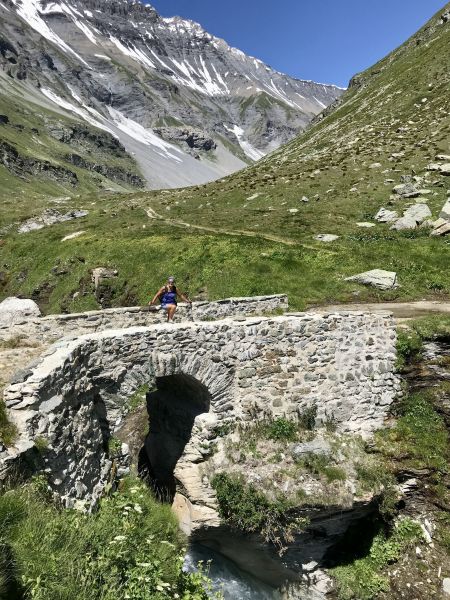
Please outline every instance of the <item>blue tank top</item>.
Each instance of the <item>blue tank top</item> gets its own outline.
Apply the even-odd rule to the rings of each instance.
[[[177,295],[176,291],[168,291],[166,290],[162,296],[161,300],[161,304],[174,304],[178,303],[176,301]]]

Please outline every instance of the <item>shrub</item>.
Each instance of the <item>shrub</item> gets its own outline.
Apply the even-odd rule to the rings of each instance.
[[[279,496],[272,500],[253,485],[245,483],[242,477],[225,473],[218,473],[213,478],[211,483],[217,494],[220,516],[235,528],[245,532],[260,532],[267,541],[271,541],[282,550],[282,542],[291,541],[294,530],[300,530],[307,522],[303,519],[296,519],[289,516],[289,512],[292,507],[285,497]]]
[[[311,431],[315,428],[315,424],[317,415],[317,405],[313,404],[302,412],[299,417],[299,422],[301,427],[306,430]]]
[[[0,565],[0,582],[20,582],[22,600],[78,600],[131,598],[135,600],[163,600],[179,596],[187,600],[206,600],[208,595],[204,585],[208,583],[203,574],[189,574],[182,571],[183,558],[182,541],[175,518],[169,507],[157,503],[141,481],[130,479],[124,482],[121,490],[102,500],[99,511],[91,515],[59,509],[47,499],[32,485],[4,493],[0,498],[0,523],[3,545],[7,547],[13,560],[8,564]]]
[[[421,337],[414,331],[408,330],[399,330],[397,338],[397,358],[396,367],[397,371],[401,371],[412,359],[419,354],[422,349],[422,345],[423,345]]]
[[[140,386],[128,400],[128,404],[127,402],[129,412],[133,412],[140,407],[145,406],[146,402],[146,395],[150,390],[150,386],[147,384],[143,384],[145,385]]]
[[[280,441],[294,441],[297,439],[298,429],[298,424],[294,421],[281,417],[280,417],[271,422],[267,427],[267,437],[270,439]]]

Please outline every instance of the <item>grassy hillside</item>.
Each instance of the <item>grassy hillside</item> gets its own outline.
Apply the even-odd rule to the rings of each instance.
[[[13,220],[27,217],[38,209],[49,205],[49,198],[64,196],[80,197],[92,191],[107,189],[118,191],[132,190],[144,185],[135,161],[117,142],[110,134],[90,126],[80,120],[72,119],[33,103],[29,98],[23,97],[23,90],[12,79],[5,88],[0,77],[0,179],[1,199],[0,227]],[[85,161],[82,166],[73,163],[73,154]]]
[[[449,4],[419,32],[380,63],[356,77],[337,108],[289,144],[253,166],[218,182],[181,190],[100,196],[93,194],[66,203],[68,207],[87,208],[90,212],[87,218],[19,236],[11,226],[2,241],[1,295],[33,295],[47,311],[67,310],[73,311],[97,306],[89,281],[89,269],[100,265],[118,268],[119,276],[113,283],[112,304],[143,302],[169,272],[176,274],[182,286],[193,295],[206,286],[210,297],[288,291],[293,308],[332,301],[443,298],[450,294],[450,246],[447,238],[430,237],[429,227],[403,232],[392,231],[389,224],[378,223],[372,219],[381,206],[400,212],[418,200],[392,196],[392,189],[406,175],[422,177],[418,184],[436,220],[450,190],[450,178],[425,168],[439,154],[450,154],[449,79],[450,23],[440,19]],[[400,287],[394,291],[382,292],[344,281],[344,277],[375,268],[397,271]],[[20,214],[40,212],[27,197],[11,206],[4,202],[3,223],[13,223]],[[323,233],[335,234],[341,237],[330,245],[315,240],[313,236]],[[60,242],[65,235],[83,229],[85,233],[72,241]],[[356,223],[370,221],[376,225],[368,230]]]

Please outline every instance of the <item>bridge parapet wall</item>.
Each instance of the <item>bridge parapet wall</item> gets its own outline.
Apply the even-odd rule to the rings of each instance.
[[[154,324],[163,323],[166,319],[165,313],[160,310],[151,311],[146,307],[124,307],[77,313],[50,315],[42,317],[20,318],[12,325],[0,323],[0,340],[6,340],[14,336],[22,335],[27,338],[34,338],[42,342],[51,343],[65,337],[79,336],[109,329],[118,329],[139,326],[149,326]],[[283,312],[288,310],[288,299],[286,295],[269,295],[252,297],[230,298],[208,302],[193,302],[192,308],[185,304],[180,304],[177,311],[176,322],[206,321],[231,317],[242,317],[267,314],[277,311]]]

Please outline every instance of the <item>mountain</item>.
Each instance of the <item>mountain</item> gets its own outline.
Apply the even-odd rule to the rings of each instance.
[[[20,202],[5,195],[0,216],[3,235],[0,274],[1,296],[20,295],[35,298],[46,312],[77,311],[98,307],[89,272],[99,266],[117,270],[118,276],[108,281],[110,305],[143,303],[170,272],[178,277],[180,287],[195,296],[215,298],[281,292],[288,292],[293,309],[330,302],[433,298],[442,299],[450,295],[450,246],[446,237],[432,236],[430,224],[441,216],[450,186],[445,167],[450,161],[450,110],[448,57],[450,53],[450,3],[409,40],[371,68],[353,78],[352,84],[336,106],[291,142],[244,170],[208,184],[184,189],[102,195],[97,193],[46,200],[23,194]],[[419,227],[399,230],[374,218],[382,208],[401,216],[419,204],[421,213],[430,214]],[[375,268],[397,273],[397,287],[385,291],[345,279]],[[51,223],[55,213],[41,215],[44,209],[58,210],[62,218],[75,210],[89,212],[87,216],[59,223],[26,233],[18,233],[19,226],[31,229],[30,217]],[[322,233],[338,237],[329,243],[323,242]]]
[[[182,186],[210,181],[246,166],[291,139],[319,113],[343,93],[339,87],[294,79],[278,72],[206,32],[199,24],[179,18],[161,18],[151,6],[128,0],[77,0],[73,2],[38,0],[3,0],[0,4],[0,112],[4,115],[0,135],[5,179],[38,177],[41,183],[40,191],[56,189],[87,191],[104,187],[118,190],[138,186],[155,189]],[[9,188],[14,189],[14,181],[8,181]]]

